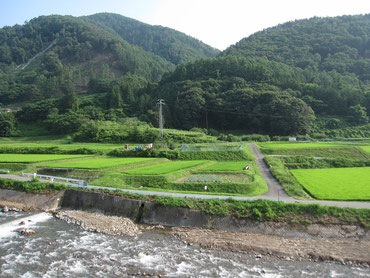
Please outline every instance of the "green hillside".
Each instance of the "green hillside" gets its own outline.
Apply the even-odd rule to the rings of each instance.
[[[176,65],[185,62],[201,58],[215,57],[220,51],[205,44],[198,40],[178,31],[166,27],[158,26],[153,26],[121,15],[108,13],[100,13],[82,18],[95,25],[113,34],[122,38],[131,44],[136,45],[165,59]]]
[[[242,40],[225,50],[222,55],[237,55],[245,57],[265,57],[270,60],[281,62],[304,69],[312,68],[321,71],[329,71],[334,70],[342,74],[354,73],[361,81],[370,81],[370,14],[365,15],[351,16],[329,17],[321,18],[315,17],[310,19],[298,20],[279,25],[256,33]]]
[[[328,18],[315,18],[286,23],[257,33],[232,46],[215,58],[203,58],[216,55],[217,51],[188,36],[174,30],[158,26],[152,26],[119,15],[103,13],[79,18],[68,16],[47,16],[34,19],[22,26],[0,28],[0,108],[13,108],[18,113],[0,113],[0,136],[55,134],[73,134],[76,140],[103,142],[120,142],[124,139],[134,142],[152,142],[158,137],[152,128],[158,126],[158,98],[165,99],[164,122],[166,128],[189,130],[195,127],[208,134],[228,133],[231,129],[238,132],[288,136],[300,134],[317,138],[336,137],[365,137],[369,134],[370,82],[367,77],[370,70],[370,58],[369,15]],[[220,139],[233,140],[232,136],[221,134]]]
[[[15,102],[22,102],[46,98],[60,95],[63,84],[70,79],[76,86],[75,90],[82,92],[87,90],[88,81],[95,78],[114,79],[129,74],[137,76],[149,82],[158,81],[164,73],[173,70],[173,64],[158,56],[145,51],[86,22],[80,19],[69,16],[44,16],[34,19],[22,26],[5,27],[0,30],[0,69],[1,80],[0,87],[0,102],[4,104]],[[99,87],[98,92],[104,91],[104,86]]]

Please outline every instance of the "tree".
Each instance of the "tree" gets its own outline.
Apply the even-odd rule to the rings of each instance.
[[[364,124],[368,123],[368,117],[366,112],[366,108],[361,106],[362,105],[358,104],[357,105],[349,107],[348,114],[350,121],[354,124]]]
[[[108,108],[122,108],[123,104],[120,88],[118,85],[115,85],[107,96],[107,104]]]
[[[6,113],[0,112],[0,137],[7,137],[12,136],[12,135],[16,130],[16,121],[13,113]]]

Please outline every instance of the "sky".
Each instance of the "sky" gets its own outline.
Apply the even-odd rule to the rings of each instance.
[[[0,27],[22,24],[37,16],[54,14],[78,16],[95,14],[101,12],[108,12],[117,13],[149,24],[169,27],[196,38],[216,48],[222,50],[248,36],[266,28],[297,19],[310,18],[314,16],[318,17],[363,14],[370,13],[370,0],[364,0],[229,0],[0,0]]]

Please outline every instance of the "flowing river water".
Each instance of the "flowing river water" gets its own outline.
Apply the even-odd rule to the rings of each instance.
[[[247,254],[213,250],[205,250],[195,246],[186,245],[166,232],[154,231],[145,232],[136,237],[113,236],[85,231],[78,227],[57,219],[46,213],[21,213],[9,212],[0,214],[0,277],[145,277],[149,276],[160,277],[370,277],[370,270],[366,268],[352,267],[338,264],[328,263],[283,261],[272,257],[263,257]],[[25,221],[23,226],[34,230],[35,234],[27,236],[20,235],[17,231],[21,221]]]

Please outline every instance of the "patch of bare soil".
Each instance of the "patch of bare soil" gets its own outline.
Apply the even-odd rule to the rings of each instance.
[[[361,265],[366,267],[370,267],[370,241],[364,240],[349,240],[299,239],[285,238],[281,236],[255,234],[244,232],[233,232],[193,228],[187,228],[177,227],[172,229],[172,234],[187,244],[191,245],[196,244],[203,248],[217,249],[249,253],[253,253],[258,256],[271,255],[287,260],[302,260],[325,261],[332,261],[350,265]]]
[[[14,211],[32,211],[37,210],[37,208],[20,203],[16,202],[0,200],[0,208],[1,208],[3,212]]]
[[[127,218],[120,217],[114,216],[107,216],[99,213],[95,213],[83,211],[71,210],[62,210],[64,211],[59,211],[54,215],[58,218],[66,221],[67,223],[74,224],[81,226],[84,230],[104,233],[112,235],[123,235],[130,236],[134,237],[141,233],[141,232],[137,225]]]

